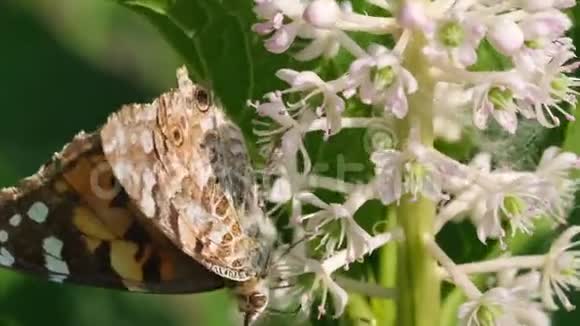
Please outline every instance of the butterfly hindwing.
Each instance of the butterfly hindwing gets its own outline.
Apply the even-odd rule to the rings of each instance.
[[[142,214],[113,175],[111,168],[104,156],[99,135],[81,133],[34,176],[24,179],[19,186],[0,190],[0,266],[27,272],[60,282],[64,281],[95,286],[161,293],[184,293],[199,292],[223,287],[223,279],[209,271],[179,249]]]
[[[271,239],[263,234],[263,226],[267,224],[263,213],[257,204],[252,176],[243,138],[240,132],[225,116],[221,108],[211,103],[211,95],[190,81],[184,68],[178,71],[179,88],[162,95],[151,104],[126,106],[110,117],[100,132],[106,157],[120,183],[142,212],[170,239],[182,250],[218,275],[237,281],[245,281],[262,272],[266,251],[271,245]]]

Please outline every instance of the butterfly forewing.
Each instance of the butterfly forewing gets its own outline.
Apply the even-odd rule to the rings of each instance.
[[[163,293],[199,292],[223,287],[223,280],[203,267],[176,247],[143,216],[114,176],[102,150],[100,136],[81,133],[35,175],[22,181],[19,186],[0,190],[0,265],[45,277],[54,281],[63,281],[105,287]]]

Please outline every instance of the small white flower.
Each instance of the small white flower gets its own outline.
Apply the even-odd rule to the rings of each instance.
[[[571,20],[564,14],[555,10],[537,13],[524,18],[519,24],[524,34],[525,41],[519,52],[513,56],[514,64],[524,73],[536,73],[541,72],[544,68],[557,53],[562,44],[568,43],[567,39],[562,37],[566,31],[571,27]]]
[[[514,269],[509,269],[499,273],[497,287],[490,290],[477,299],[468,302],[461,306],[459,314],[462,325],[471,326],[488,326],[507,325],[512,326],[516,325],[527,326],[550,326],[550,318],[540,303],[536,301],[540,283],[540,274],[534,271],[517,275],[518,271]]]
[[[569,179],[572,170],[580,168],[580,158],[577,154],[570,152],[565,152],[560,148],[553,146],[546,149],[543,154],[537,168],[537,172],[550,178],[557,182]]]
[[[543,270],[543,274],[541,286],[542,292],[542,301],[547,308],[554,310],[559,309],[554,299],[554,294],[562,304],[566,310],[572,310],[576,307],[570,302],[565,293],[572,289],[580,289],[580,251],[576,248],[580,242],[572,240],[580,233],[580,227],[574,226],[565,231],[552,245],[545,262]]]
[[[543,41],[547,43],[563,36],[566,31],[572,27],[572,23],[569,17],[560,11],[558,10],[550,10],[536,13],[528,16],[519,23],[519,25],[525,36],[526,41]]]
[[[392,113],[398,118],[404,118],[408,111],[408,107],[407,94],[412,94],[416,92],[418,87],[417,82],[410,72],[401,66],[400,58],[383,46],[378,45],[374,45],[369,48],[369,56],[357,59],[350,65],[350,75],[351,89],[358,88],[359,97],[364,104],[371,104],[383,107],[385,113]]]
[[[327,313],[325,307],[327,303],[327,300],[329,293],[332,298],[333,309],[334,313],[333,316],[336,318],[342,315],[348,301],[348,293],[343,289],[334,281],[329,273],[327,273],[319,262],[314,260],[309,260],[306,266],[308,271],[315,274],[315,279],[313,283],[312,289],[322,291],[322,298],[319,307],[319,317]]]
[[[519,300],[513,291],[501,287],[490,289],[478,298],[467,302],[461,305],[459,309],[459,315],[460,325],[465,326],[516,326],[521,325],[513,313],[512,309],[519,304]]]
[[[541,278],[541,273],[537,271],[531,271],[523,274],[519,274],[517,269],[510,269],[502,271],[497,274],[497,286],[508,289],[519,299],[519,304],[511,307],[510,311],[521,325],[530,326],[550,326],[550,317],[544,309],[542,304],[538,302]]]
[[[286,106],[283,101],[282,96],[279,92],[275,92],[265,95],[268,101],[260,103],[254,103],[248,102],[249,106],[254,107],[257,113],[261,116],[270,118],[281,126],[288,128],[295,126],[297,124],[290,114]]]
[[[435,28],[425,31],[429,41],[427,46],[423,49],[424,54],[428,56],[431,60],[445,63],[449,62],[459,67],[464,67],[469,66],[475,63],[477,59],[477,55],[476,50],[486,33],[486,26],[473,17],[468,18],[458,11],[454,11],[449,13],[443,18],[436,22]]]
[[[536,174],[544,178],[549,181],[558,192],[550,201],[552,207],[551,211],[555,218],[563,222],[571,209],[574,202],[576,192],[578,189],[578,182],[572,178],[571,174],[573,170],[580,169],[580,159],[576,154],[568,152],[563,152],[559,147],[551,147],[545,150],[536,170]]]
[[[512,181],[502,182],[503,176],[498,179],[498,186],[493,193],[489,193],[486,203],[487,207],[487,211],[483,217],[484,220],[493,220],[499,225],[501,224],[500,220],[505,219],[509,222],[512,230],[512,234],[519,231],[530,234],[534,227],[534,222],[538,219],[544,217],[548,217],[553,219],[557,222],[562,222],[559,216],[554,216],[550,200],[557,195],[557,190],[548,182],[542,179],[532,175],[528,176],[522,175]],[[482,233],[479,238],[482,239]]]
[[[277,72],[276,76],[291,85],[290,89],[283,91],[283,93],[287,93],[302,92],[306,93],[302,101],[306,105],[307,101],[318,95],[322,96],[322,103],[315,108],[319,116],[325,115],[327,123],[326,137],[332,136],[340,131],[342,118],[340,118],[345,108],[345,101],[337,94],[346,88],[346,79],[340,79],[330,82],[325,82],[315,73],[311,71],[306,71],[300,72],[289,69],[282,69]]]
[[[257,119],[253,121],[254,125],[253,133],[259,137],[258,142],[262,156],[272,160],[275,152],[282,155],[277,161],[286,161],[290,158],[294,157],[297,153],[301,154],[308,167],[310,161],[302,139],[304,134],[315,119],[315,115],[299,105],[287,107],[283,100],[281,92],[274,92],[266,95],[268,101],[260,103],[260,102],[253,103],[248,100],[248,106],[254,108],[260,117],[269,118],[268,122]],[[279,144],[279,148],[273,148]],[[271,164],[276,163],[275,159]]]
[[[341,204],[332,203],[328,204],[324,202],[312,194],[309,198],[302,198],[302,203],[307,203],[320,209],[320,211],[302,216],[300,221],[305,222],[305,229],[314,234],[319,234],[321,238],[319,247],[325,246],[325,252],[323,257],[328,257],[332,255],[346,243],[347,262],[353,262],[369,252],[371,237],[354,219],[354,213],[358,208],[358,204],[353,206],[351,200]],[[351,194],[351,198],[359,196],[355,200],[361,203],[365,202],[371,198],[365,197],[363,192],[356,190]],[[328,228],[333,226],[334,222],[338,222],[338,233],[333,234]]]
[[[511,227],[512,234],[518,231],[526,233],[531,233],[534,227],[534,222],[539,218],[548,217],[557,222],[563,222],[560,215],[554,212],[552,200],[558,195],[557,189],[545,179],[532,174],[500,172],[486,173],[489,167],[484,164],[483,169],[474,173],[473,177],[468,178],[471,184],[464,189],[458,188],[454,190],[455,198],[440,209],[439,218],[446,221],[455,218],[469,216],[476,227],[478,237],[484,244],[488,238],[504,240],[506,233],[502,226],[502,221],[508,221]]]
[[[298,0],[282,1],[284,0],[256,0],[255,3],[254,11],[259,18],[264,19],[264,22],[253,24],[252,30],[261,35],[265,35],[272,34],[270,38],[265,41],[265,46],[270,52],[277,53],[285,52],[291,45],[294,41],[300,29],[304,27],[305,23],[300,18],[305,8],[303,3]],[[288,23],[284,23],[285,17],[292,21]]]
[[[473,90],[473,121],[475,126],[480,129],[484,129],[487,127],[489,118],[492,116],[503,129],[512,134],[515,134],[518,124],[518,118],[517,116],[518,108],[514,100],[514,93],[508,85],[494,85],[490,83],[476,86]]]
[[[371,160],[375,165],[375,172],[376,178],[375,182],[376,190],[381,200],[384,204],[388,204],[399,201],[404,194],[410,194],[415,201],[420,194],[435,201],[438,201],[449,198],[442,192],[443,179],[447,176],[451,176],[455,171],[451,171],[453,168],[425,153],[421,149],[422,146],[416,144],[409,146],[407,151],[403,152],[395,150],[382,150],[374,152],[371,156]]]
[[[319,312],[319,316],[326,314],[326,308],[329,294],[332,299],[333,309],[335,318],[342,315],[348,301],[348,293],[338,285],[331,277],[331,272],[326,271],[320,262],[306,256],[304,252],[303,248],[295,248],[290,252],[278,257],[270,272],[270,276],[278,279],[285,280],[306,276],[314,276],[306,279],[309,281],[293,291],[295,297],[297,292],[301,297],[301,305],[303,310],[309,312],[316,298],[320,296],[321,300],[318,308]]]
[[[271,35],[264,43],[267,50],[277,54],[287,51],[297,38],[312,40],[309,44],[293,55],[298,60],[305,61],[314,59],[322,55],[330,57],[337,55],[340,45],[336,39],[336,29],[331,28],[341,15],[341,11],[334,0],[320,0],[309,3],[299,0],[256,0],[254,10],[257,16],[264,21],[252,25],[252,30],[260,35]]]
[[[529,111],[528,115],[535,116],[539,123],[546,127],[554,127],[560,124],[559,118],[555,116],[553,111],[557,111],[570,121],[576,120],[573,115],[567,112],[563,105],[575,106],[578,93],[577,89],[580,85],[580,79],[566,75],[566,73],[572,72],[578,67],[579,63],[575,61],[576,55],[568,48],[571,44],[565,43],[560,47],[558,52],[542,70],[532,77],[537,81],[537,86],[534,93],[531,96],[517,102],[522,111]]]
[[[289,202],[291,207],[290,224],[297,224],[301,222],[302,216],[302,206],[304,202],[309,202],[312,197],[317,198],[314,194],[306,188],[305,176],[300,174],[291,174],[285,169],[281,176],[275,180],[268,194],[268,200],[273,203],[278,207]]]
[[[450,181],[445,189],[454,195],[453,199],[441,207],[438,216],[439,221],[448,221],[452,219],[459,219],[469,216],[477,229],[478,238],[485,243],[487,238],[502,239],[506,234],[502,226],[502,220],[509,222],[513,233],[519,230],[525,233],[529,233],[533,230],[534,222],[540,218],[548,218],[557,223],[564,223],[577,188],[577,183],[568,179],[571,170],[576,168],[577,160],[576,155],[569,153],[561,153],[559,149],[553,148],[545,151],[536,173],[499,171],[491,172],[491,155],[483,153],[475,157],[468,168],[472,170],[464,173],[469,176],[463,178],[459,177]]]

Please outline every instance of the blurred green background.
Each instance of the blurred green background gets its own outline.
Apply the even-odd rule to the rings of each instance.
[[[211,22],[204,10],[215,13],[216,9],[209,5],[212,1],[202,2],[203,10],[190,11],[201,14],[192,21],[181,21],[180,28],[190,23],[194,32],[198,23],[210,38],[199,37],[195,47],[173,49],[161,34],[174,39],[181,37],[151,12],[146,13],[149,20],[113,1],[93,0],[1,0],[0,5],[0,106],[0,186],[12,185],[19,179],[35,172],[40,165],[81,129],[90,131],[98,127],[110,113],[124,103],[148,101],[175,84],[175,68],[187,61],[178,55],[202,50],[203,56],[216,58],[219,64],[197,65],[189,59],[191,72],[211,81],[212,87],[222,94],[231,113],[244,125],[250,120],[247,111],[231,111],[236,107],[240,108],[247,97],[253,98],[275,87],[272,79],[259,79],[289,61],[286,56],[265,57],[259,40],[243,33],[242,37],[232,37],[240,27],[248,26],[250,0],[232,0],[232,4],[245,2],[243,15],[229,14],[237,8],[225,7]],[[166,296],[135,294],[76,286],[53,284],[0,269],[0,326],[62,325],[67,326],[110,325],[172,326],[185,325],[235,325],[240,322],[235,303],[226,291],[194,295]],[[470,250],[469,246],[457,246],[455,240],[473,244],[473,233],[466,237],[465,226],[453,226],[446,230],[441,241],[449,249],[460,247],[468,250],[454,256],[481,255],[481,249]],[[580,312],[556,314],[554,326],[580,325]],[[546,134],[542,142],[559,144],[563,141],[565,129],[560,129]],[[569,149],[580,150],[580,131],[567,139]],[[576,209],[572,220],[578,223],[580,216]],[[221,32],[231,34],[224,43]],[[264,60],[254,61],[247,59],[261,56]],[[580,295],[572,300],[580,305]],[[156,21],[160,32],[149,21]],[[327,320],[319,324],[337,324]],[[281,317],[291,323],[292,317]],[[157,0],[141,0],[146,4]]]
[[[0,186],[8,186],[33,173],[80,130],[93,130],[103,123],[108,115],[123,103],[148,101],[175,84],[175,70],[182,62],[153,26],[142,17],[112,1],[89,0],[27,1],[4,1],[0,2],[0,102],[2,114],[0,118]],[[164,296],[135,294],[76,286],[64,286],[1,270],[0,275],[0,326],[60,325],[67,326],[111,325],[162,325],[167,326],[190,325],[232,325],[237,317],[235,304],[226,291],[190,296]]]

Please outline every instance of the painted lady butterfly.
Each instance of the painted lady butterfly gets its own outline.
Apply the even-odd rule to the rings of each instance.
[[[255,183],[241,132],[226,117],[209,92],[191,82],[184,67],[178,70],[178,89],[163,94],[152,103],[127,105],[112,115],[98,132],[88,134],[81,132],[34,175],[23,180],[18,186],[0,190],[0,266],[40,275],[54,281],[158,293],[191,293],[229,287],[237,294],[247,325],[265,309],[268,302],[268,290],[264,284],[269,256],[275,237],[275,229],[259,207]]]

